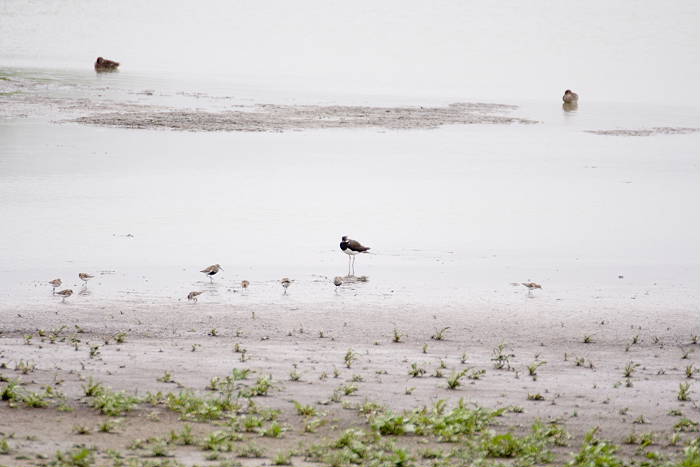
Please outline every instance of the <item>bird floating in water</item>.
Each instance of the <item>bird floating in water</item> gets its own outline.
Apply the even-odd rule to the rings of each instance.
[[[248,280],[244,280],[241,282],[241,286],[243,290],[245,290],[249,287],[250,283]]]
[[[284,294],[287,294],[287,290],[289,286],[290,286],[292,281],[289,278],[285,277],[281,279],[280,282],[284,289]]]
[[[73,294],[73,290],[71,289],[66,289],[56,292],[56,295],[62,296],[62,303],[65,303],[65,299],[69,297]]]
[[[198,296],[205,292],[201,291],[191,291],[187,296],[188,301],[192,301],[196,304],[198,300]]]
[[[102,57],[98,57],[95,62],[94,67],[97,72],[112,71],[116,71],[120,64],[119,62],[114,61],[106,59]]]
[[[219,272],[219,270],[223,270],[223,268],[218,264],[214,264],[200,271],[202,273],[203,273],[209,277],[211,282],[213,283],[213,281],[212,276],[213,276]]]
[[[533,293],[535,289],[542,289],[541,285],[533,282],[522,282],[524,283],[520,283],[528,289],[528,296],[530,297],[534,297]]]
[[[48,282],[48,284],[52,286],[52,294],[55,294],[56,288],[60,287],[62,283],[62,279],[58,278]]]
[[[356,255],[362,253],[367,253],[370,249],[370,247],[365,247],[359,242],[355,240],[350,239],[346,236],[341,237],[340,249],[349,256],[349,262],[348,277],[354,276],[354,264]]]
[[[570,104],[575,103],[577,103],[578,99],[578,94],[568,89],[567,89],[564,94],[562,98],[564,103]]]
[[[87,281],[95,277],[87,273],[79,273],[78,275],[81,280],[86,284],[87,284]]]

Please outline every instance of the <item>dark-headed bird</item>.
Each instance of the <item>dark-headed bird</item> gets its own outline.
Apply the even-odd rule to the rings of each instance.
[[[213,281],[212,276],[213,276],[219,272],[219,270],[223,270],[223,268],[218,264],[214,264],[200,271],[202,273],[203,273],[209,277],[211,282],[213,283]]]
[[[94,67],[97,72],[116,71],[120,64],[118,62],[106,59],[102,57],[98,57],[95,62]]]
[[[339,245],[341,250],[349,256],[349,264],[348,277],[351,277],[355,275],[354,269],[355,255],[362,253],[367,253],[370,249],[370,247],[363,246],[360,242],[350,239],[346,236],[343,236]]]

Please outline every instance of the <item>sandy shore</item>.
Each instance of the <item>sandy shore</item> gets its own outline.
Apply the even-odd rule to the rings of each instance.
[[[109,449],[124,451],[125,457],[149,457],[157,440],[129,450],[137,440],[163,437],[185,425],[174,412],[144,403],[120,418],[114,433],[100,433],[96,427],[108,419],[89,407],[83,386],[92,378],[111,388],[142,396],[149,392],[177,393],[190,388],[202,395],[213,377],[223,378],[235,368],[253,372],[242,385],[251,385],[260,375],[271,375],[273,386],[267,396],[253,398],[258,406],[281,410],[279,420],[287,430],[279,439],[245,432],[236,447],[253,442],[262,449],[265,464],[278,453],[292,451],[295,465],[305,465],[305,449],[323,440],[336,439],[349,427],[370,430],[366,417],[353,409],[370,400],[397,412],[432,405],[443,398],[451,407],[461,398],[487,408],[518,407],[495,421],[495,432],[525,433],[536,420],[559,423],[573,436],[566,447],[556,447],[556,459],[567,462],[579,448],[586,431],[600,426],[599,436],[621,444],[623,458],[643,455],[647,451],[629,443],[631,434],[653,433],[653,444],[646,448],[671,457],[680,455],[684,442],[696,433],[680,433],[673,444],[674,426],[683,418],[698,420],[696,371],[688,379],[685,368],[697,360],[697,336],[700,331],[694,310],[601,309],[569,311],[563,306],[558,314],[466,306],[446,312],[428,307],[354,307],[350,305],[266,306],[235,307],[202,304],[165,306],[144,304],[102,307],[62,306],[5,310],[0,341],[3,386],[16,377],[27,392],[50,386],[66,394],[63,404],[74,408],[69,413],[57,409],[55,400],[47,408],[11,407],[7,401],[0,402],[0,434],[9,438],[10,454],[0,457],[3,465],[34,465],[76,444],[92,446],[99,458],[107,458]],[[400,436],[396,442],[410,451],[419,465],[433,465],[419,455],[420,449],[433,445],[446,451],[453,447],[434,439]],[[167,442],[167,453],[181,462],[212,464],[204,458],[212,452]],[[296,414],[292,400],[309,405],[326,414],[316,433],[304,432],[307,419]],[[198,437],[221,428],[221,422],[191,422]],[[447,389],[447,376],[468,368],[457,390]],[[499,344],[505,344],[502,354],[510,355],[503,369],[495,369],[494,355]],[[677,400],[681,383],[690,383],[690,401]],[[412,363],[426,370],[422,377],[409,376]],[[528,366],[539,361],[535,376],[529,376]],[[347,368],[345,357],[351,348],[355,358]],[[227,452],[216,458],[216,462],[236,456]],[[629,379],[623,374],[632,361]],[[345,396],[350,385],[357,391]],[[538,393],[544,400],[530,400]],[[114,341],[119,332],[124,342]],[[446,328],[441,340],[436,334]]]

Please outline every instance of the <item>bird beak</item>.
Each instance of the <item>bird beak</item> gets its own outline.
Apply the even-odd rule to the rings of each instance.
[[[224,268],[222,267],[219,268],[222,270],[224,270]]]

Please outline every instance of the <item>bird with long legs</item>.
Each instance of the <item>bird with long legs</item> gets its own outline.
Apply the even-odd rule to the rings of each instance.
[[[292,281],[289,278],[285,277],[281,279],[280,282],[284,289],[284,293],[286,296],[288,287],[290,286]]]
[[[205,274],[209,278],[211,283],[213,283],[213,281],[212,277],[220,271],[218,270],[223,270],[223,268],[218,264],[214,264],[200,271],[200,272]]]
[[[52,286],[52,294],[56,295],[55,294],[56,292],[56,288],[60,287],[62,284],[62,280],[59,278],[58,278],[48,282],[48,284]]]
[[[61,303],[65,303],[65,299],[69,297],[73,294],[73,290],[71,289],[66,289],[56,292],[56,295],[62,296],[62,299]]]
[[[531,282],[526,282],[520,283],[528,289],[528,297],[533,298],[534,298],[534,290],[537,289],[542,289],[542,285],[529,281]]]
[[[368,253],[370,247],[363,246],[360,242],[350,239],[346,236],[343,236],[339,245],[341,250],[349,256],[349,266],[348,273],[347,277],[354,277],[355,273],[354,266],[355,260],[355,256],[362,253]]]
[[[87,282],[91,279],[95,277],[87,273],[78,273],[79,279],[83,281],[85,286],[87,286]]]

